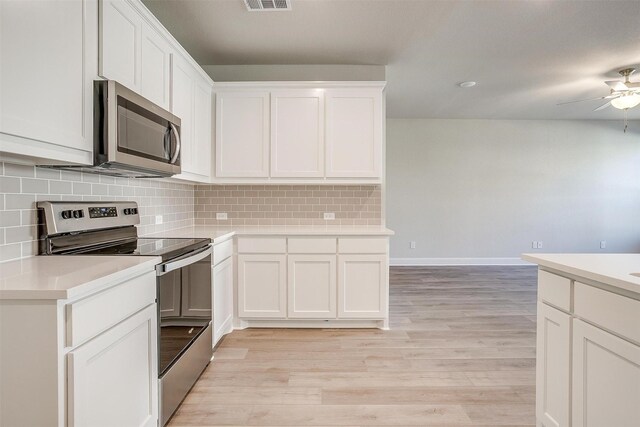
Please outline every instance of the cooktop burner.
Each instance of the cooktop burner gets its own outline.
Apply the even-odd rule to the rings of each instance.
[[[115,245],[92,248],[90,247],[81,249],[73,252],[73,254],[94,255],[117,255],[140,256],[161,256],[165,260],[172,259],[195,250],[201,247],[205,247],[210,243],[209,239],[169,238],[138,238],[134,240]]]

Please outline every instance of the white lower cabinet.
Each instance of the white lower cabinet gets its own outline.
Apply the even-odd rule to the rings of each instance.
[[[337,314],[336,307],[336,255],[304,255],[297,254],[288,256],[288,318],[324,319],[335,319]]]
[[[243,321],[259,320],[254,326],[282,326],[289,325],[318,327],[321,321],[331,321],[335,326],[356,325],[363,327],[386,327],[388,316],[388,238],[376,236],[350,237],[327,236],[317,237],[307,236],[269,237],[238,237],[238,318]],[[274,322],[267,324],[269,320],[286,320],[286,323]],[[251,326],[250,322],[244,326]]]
[[[213,287],[213,299],[212,303],[213,311],[213,341],[212,345],[215,346],[224,335],[232,330],[233,326],[233,257],[230,256],[223,261],[212,267]]]
[[[105,284],[99,291],[89,291],[81,296],[68,299],[28,299],[22,300],[0,299],[0,394],[2,398],[0,414],[0,426],[23,427],[44,426],[69,427],[156,426],[158,422],[158,364],[156,285],[156,270],[136,272],[136,276]]]
[[[157,360],[157,334],[156,305],[151,305],[111,329],[67,354],[68,370],[68,416],[69,426],[130,426],[149,427],[156,426],[158,417]]]
[[[546,427],[565,427],[569,426],[570,393],[569,389],[571,380],[570,366],[571,336],[571,316],[543,303],[539,303],[538,308],[536,369],[537,382],[536,409],[537,419]]]
[[[277,254],[238,254],[238,316],[249,318],[286,318],[287,308],[286,255]]]
[[[640,295],[633,296],[616,293],[615,288],[590,281],[590,284],[541,270],[538,279],[537,359],[536,394],[536,422],[538,427],[636,427],[640,425],[640,328]]]
[[[388,255],[377,255],[369,254],[361,255],[349,254],[338,256],[338,317],[343,318],[383,318],[387,316],[388,304]]]
[[[572,427],[605,427],[609,426],[622,427],[635,427],[640,425],[640,347],[605,331],[575,318],[573,324],[573,342]]]

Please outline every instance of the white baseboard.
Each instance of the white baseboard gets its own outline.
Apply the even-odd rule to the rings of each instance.
[[[502,258],[479,257],[481,258],[390,258],[390,266],[440,266],[473,265],[535,265],[516,257]]]

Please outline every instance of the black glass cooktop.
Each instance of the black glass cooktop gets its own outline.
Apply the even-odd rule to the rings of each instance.
[[[84,250],[74,252],[75,254],[94,255],[118,255],[141,256],[161,256],[163,261],[175,258],[201,248],[205,247],[210,243],[210,239],[169,238],[139,238],[134,240],[114,245],[106,246],[95,248],[85,248]]]

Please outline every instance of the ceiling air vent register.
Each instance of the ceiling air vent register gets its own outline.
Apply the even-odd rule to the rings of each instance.
[[[245,5],[249,11],[282,11],[291,10],[291,0],[244,0]]]

